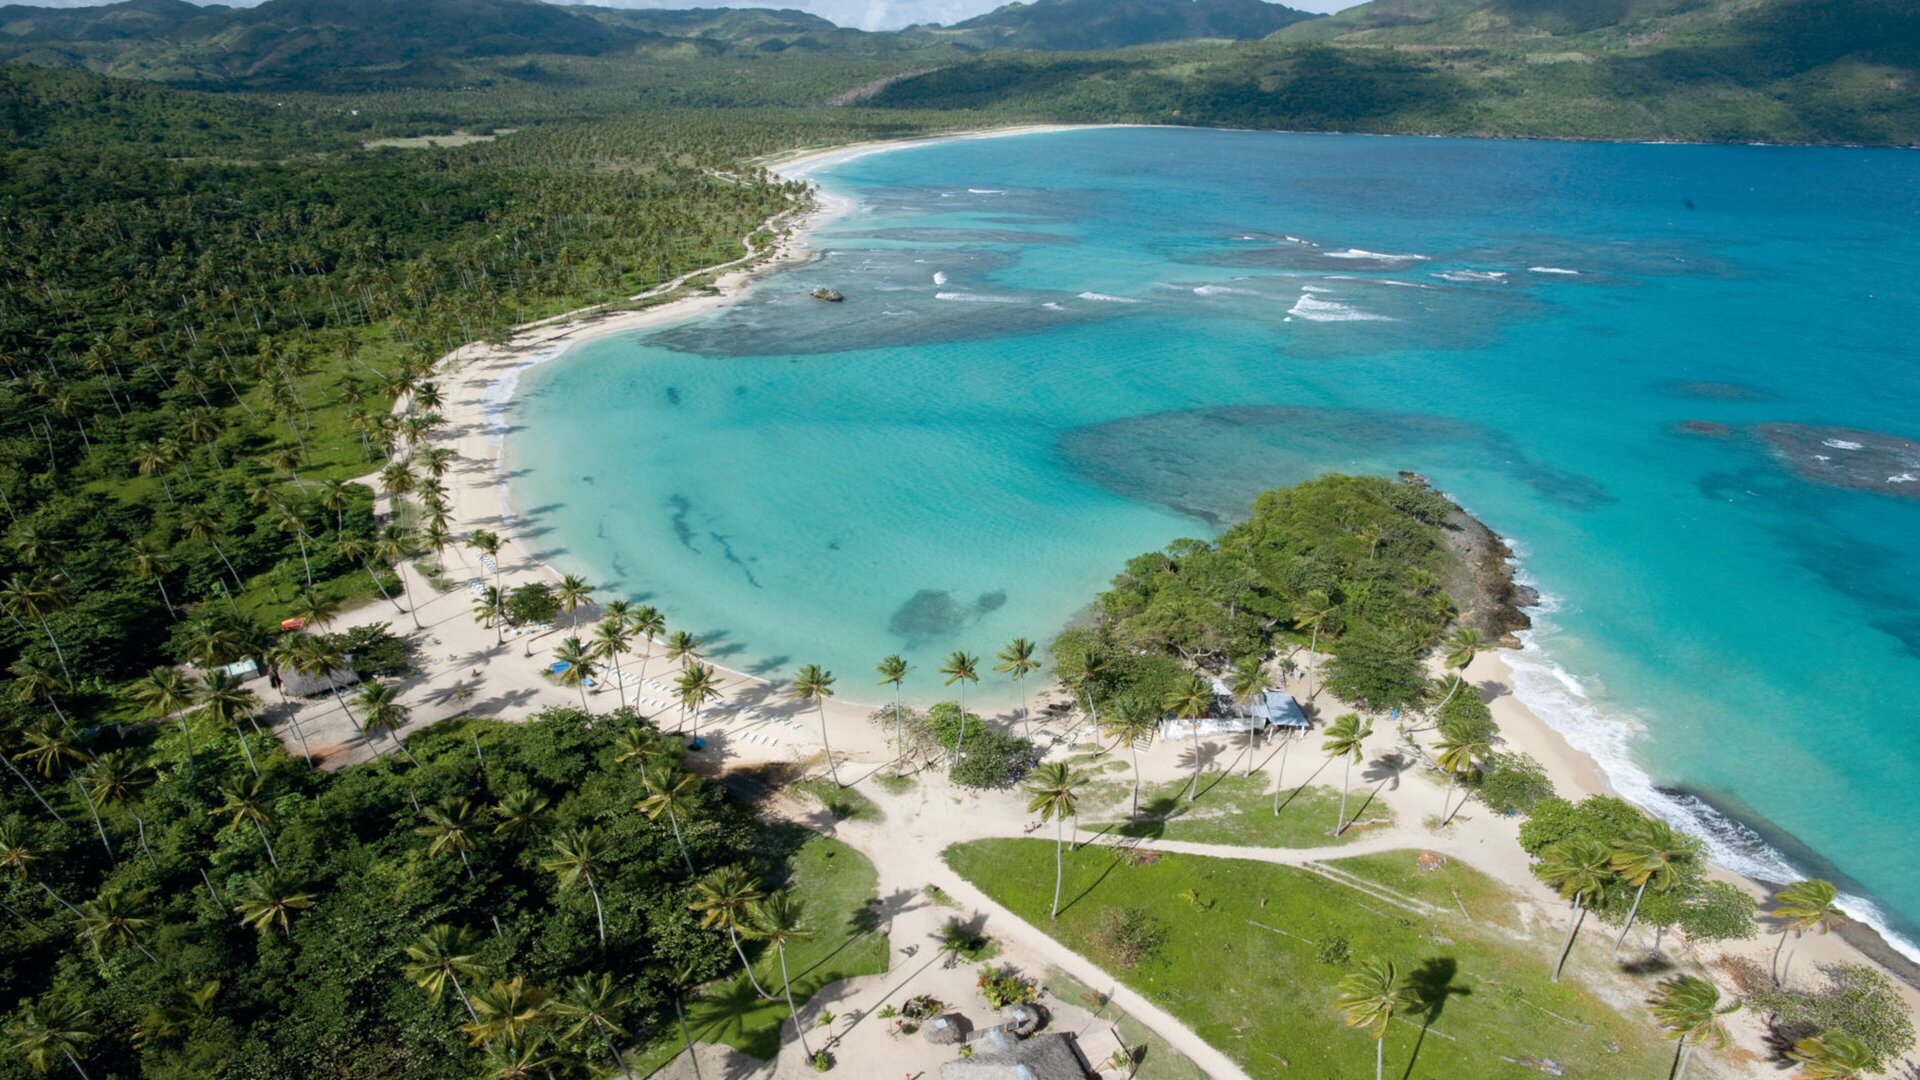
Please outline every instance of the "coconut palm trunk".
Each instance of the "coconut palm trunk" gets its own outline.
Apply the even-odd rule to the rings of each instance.
[[[604,946],[606,939],[603,906],[591,873],[584,875],[595,907],[599,941]]]
[[[1201,756],[1199,738],[1199,721],[1195,718],[1193,725],[1194,772],[1187,799],[1190,803],[1196,800],[1201,771]]]
[[[1636,890],[1635,897],[1625,924],[1614,942],[1612,955],[1616,959],[1627,935],[1633,925],[1637,915],[1637,911],[1651,878],[1644,880]]]
[[[1130,740],[1129,746],[1133,768],[1132,805],[1130,816],[1137,818],[1138,814],[1138,799],[1140,788],[1140,770],[1138,754],[1138,739]]]
[[[117,860],[104,829],[103,824],[92,799],[77,775],[73,775],[73,784],[79,791],[93,821],[102,844],[108,855],[110,863],[117,866]]]
[[[682,856],[690,875],[696,874],[678,824],[677,815],[669,807],[668,814],[673,833]]]
[[[692,1037],[686,1021],[682,1004],[680,998],[676,993],[674,1000],[677,1021],[685,1044],[687,1054],[692,1066],[696,1080],[700,1080],[701,1076],[698,1063],[697,1055]]]
[[[729,925],[727,928],[731,942],[747,976],[757,995],[763,999],[767,999],[771,997],[759,983],[750,963],[744,952],[736,927]]]
[[[788,972],[784,944],[776,944],[779,957],[783,982],[783,989],[793,1023],[804,1055],[810,1060],[813,1055],[805,1039],[804,1029],[801,1025],[791,993],[791,984]]]
[[[474,1024],[478,1025],[479,1021],[477,1014],[459,981],[457,973],[449,971],[449,978],[454,989]]]
[[[33,782],[14,765],[9,756],[0,753],[0,763],[4,763],[10,772],[24,784],[44,809],[60,823],[65,824],[65,820],[47,801]]]
[[[1335,837],[1342,835],[1347,825],[1347,817],[1346,813],[1349,793],[1352,759],[1351,755],[1347,755],[1343,773],[1343,786]]]
[[[837,772],[837,764],[830,744],[824,708],[824,699],[816,696],[816,703],[817,707],[823,746],[828,762],[831,776],[836,786],[842,788],[846,786],[839,780]]]
[[[1057,919],[1063,880],[1064,815],[1056,815],[1056,883],[1050,913],[1050,920]]]
[[[1557,983],[1570,953],[1575,936],[1584,918],[1586,910],[1582,904],[1580,895],[1576,895],[1572,903],[1568,931],[1563,943],[1563,947],[1551,977],[1550,981]]]
[[[1294,737],[1291,733],[1282,734],[1283,746],[1279,762],[1276,771],[1273,814],[1277,817],[1280,811],[1281,795],[1284,788],[1284,771],[1288,754]]]

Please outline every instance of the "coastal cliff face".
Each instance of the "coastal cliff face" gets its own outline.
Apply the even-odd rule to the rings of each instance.
[[[1443,584],[1458,608],[1460,624],[1478,629],[1488,640],[1506,648],[1522,648],[1517,632],[1531,627],[1531,620],[1524,609],[1538,603],[1537,591],[1516,582],[1512,563],[1513,551],[1504,539],[1454,502],[1447,499],[1451,512],[1445,539],[1454,563]],[[1430,481],[1416,473],[1402,471],[1398,477],[1404,483],[1427,490],[1434,490]]]

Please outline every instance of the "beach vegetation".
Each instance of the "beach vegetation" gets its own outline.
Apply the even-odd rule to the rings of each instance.
[[[1741,1009],[1744,1005],[1738,1000],[1722,1004],[1720,989],[1710,981],[1693,975],[1679,975],[1661,982],[1650,999],[1650,1010],[1655,1021],[1676,1044],[1674,1063],[1670,1071],[1670,1080],[1683,1080],[1694,1047],[1704,1044],[1720,1049],[1729,1043],[1730,1037],[1723,1024],[1723,1018]]]
[[[1555,789],[1542,764],[1527,753],[1495,751],[1486,758],[1472,783],[1473,794],[1486,806],[1498,814],[1529,814],[1544,800],[1553,798]]]
[[[1817,983],[1799,986],[1775,986],[1770,974],[1757,962],[1735,958],[1725,963],[1751,1008],[1765,1016],[1770,1029],[1784,1045],[1797,1045],[1811,1038],[1852,1041],[1864,1051],[1869,1064],[1861,1071],[1868,1074],[1881,1072],[1905,1058],[1915,1046],[1915,1032],[1912,1017],[1893,982],[1883,972],[1862,964],[1839,963],[1819,965]]]

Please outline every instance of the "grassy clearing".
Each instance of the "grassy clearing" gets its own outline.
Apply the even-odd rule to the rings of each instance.
[[[1106,995],[1089,987],[1060,969],[1048,967],[1043,978],[1044,985],[1056,997],[1088,1009],[1098,1018],[1114,1027],[1127,1047],[1134,1052],[1136,1071],[1131,1075],[1138,1080],[1208,1080],[1206,1072],[1163,1040],[1149,1028],[1112,1004]],[[1106,1062],[1095,1062],[1096,1067]]]
[[[1089,830],[1110,830],[1114,835],[1255,847],[1298,848],[1344,844],[1368,835],[1372,827],[1392,822],[1392,814],[1383,801],[1372,797],[1372,786],[1356,787],[1348,796],[1347,819],[1360,821],[1336,838],[1334,832],[1340,809],[1339,789],[1314,785],[1281,792],[1279,815],[1274,814],[1275,801],[1268,774],[1256,770],[1250,778],[1241,774],[1203,773],[1196,800],[1188,802],[1189,780],[1142,785],[1139,817],[1128,819],[1132,792],[1129,784],[1096,783],[1082,813]]]
[[[811,939],[788,947],[787,960],[795,1003],[802,1005],[826,985],[846,978],[886,972],[891,948],[869,901],[876,898],[877,873],[870,861],[849,846],[823,836],[811,836],[792,858],[788,888],[805,900]],[[687,1005],[687,1021],[695,1041],[726,1044],[762,1060],[772,1058],[792,1030],[784,1000],[761,1002],[743,973],[704,986],[699,996]],[[684,1049],[678,1031],[668,1030],[646,1048],[629,1056],[637,1075],[646,1076]],[[779,960],[771,948],[755,957],[755,972],[764,987],[778,996],[781,985]]]
[[[1350,964],[1369,958],[1392,959],[1422,1003],[1398,1016],[1385,1038],[1388,1069],[1403,1077],[1538,1077],[1540,1061],[1551,1059],[1581,1077],[1662,1075],[1668,1050],[1642,1016],[1624,1017],[1575,983],[1550,984],[1551,943],[1526,944],[1444,912],[1422,916],[1305,870],[1252,861],[1166,854],[1135,864],[1111,848],[1086,848],[1069,856],[1060,919],[1046,918],[1054,882],[1052,845],[1046,841],[1006,839],[957,844],[944,853],[949,865],[1022,918],[1107,968],[1122,981],[1167,1009],[1254,1074],[1353,1078],[1372,1074],[1373,1043],[1363,1034],[1344,1027],[1333,1003]],[[1131,968],[1122,963],[1109,913],[1130,910],[1157,941]],[[1333,940],[1345,942],[1346,963],[1322,959],[1340,953]],[[1394,873],[1393,865],[1368,863],[1359,868]]]
[[[887,794],[896,796],[904,794],[914,789],[918,781],[911,775],[894,775],[887,772],[873,777],[874,784]]]
[[[1400,894],[1452,911],[1464,910],[1475,924],[1489,923],[1510,927],[1518,927],[1517,911],[1512,895],[1498,882],[1456,858],[1440,861],[1429,853],[1424,866],[1421,852],[1406,850],[1328,860],[1327,865]]]
[[[884,813],[869,797],[851,787],[843,788],[828,779],[810,779],[796,782],[788,786],[788,790],[810,801],[820,804],[836,821],[847,820],[867,822],[878,822],[884,819]]]

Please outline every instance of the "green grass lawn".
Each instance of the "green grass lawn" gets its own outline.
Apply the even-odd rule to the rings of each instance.
[[[845,820],[879,822],[885,818],[879,806],[864,794],[850,787],[844,788],[827,779],[802,780],[788,785],[788,790],[802,797],[804,801],[819,803],[835,821]]]
[[[788,888],[805,901],[811,940],[788,947],[787,960],[795,1003],[802,1005],[825,985],[847,978],[885,972],[890,962],[890,943],[868,901],[876,897],[877,874],[871,862],[846,844],[814,834],[793,857]],[[743,973],[706,985],[687,1009],[687,1021],[697,1042],[724,1043],[762,1060],[773,1058],[783,1040],[793,1038],[785,1001],[761,1002]],[[637,1075],[648,1075],[684,1048],[677,1030],[669,1029],[653,1044],[629,1056]],[[781,984],[778,958],[770,948],[755,958],[755,971],[763,986],[778,996]],[[824,1033],[813,1045],[824,1043]]]
[[[1386,1035],[1387,1068],[1394,1077],[1539,1077],[1541,1060],[1556,1061],[1569,1077],[1664,1076],[1669,1051],[1644,1016],[1622,1016],[1575,983],[1550,984],[1551,946],[1516,943],[1506,934],[1446,914],[1422,917],[1306,870],[1251,861],[1165,854],[1133,864],[1122,851],[1094,846],[1069,855],[1059,921],[1046,918],[1054,883],[1052,844],[1041,840],[997,839],[954,845],[944,853],[949,865],[1012,911],[1095,962],[1178,1017],[1253,1074],[1332,1078],[1371,1075],[1373,1046],[1365,1034],[1344,1028],[1333,1004],[1349,964],[1370,958],[1391,959],[1423,1003],[1400,1014]],[[1118,962],[1107,919],[1133,908],[1162,936],[1157,947],[1130,969]],[[1349,861],[1348,872],[1401,873],[1393,861]],[[1334,938],[1343,939],[1352,958],[1347,964],[1323,961]],[[1463,866],[1455,877],[1476,889]]]
[[[1392,891],[1453,912],[1463,909],[1474,923],[1518,927],[1517,909],[1512,895],[1498,882],[1455,858],[1436,866],[1420,866],[1420,851],[1402,850],[1330,860],[1325,864]]]
[[[1244,846],[1290,848],[1315,847],[1345,843],[1367,836],[1373,826],[1391,822],[1392,813],[1373,793],[1373,785],[1356,786],[1348,797],[1347,818],[1361,822],[1337,836],[1333,835],[1341,804],[1339,788],[1314,785],[1281,792],[1278,816],[1269,774],[1256,770],[1251,777],[1236,773],[1206,773],[1201,776],[1196,800],[1188,802],[1189,780],[1142,785],[1139,818],[1128,819],[1131,802],[1131,783],[1098,782],[1080,811],[1089,831],[1110,830],[1113,835]]]

